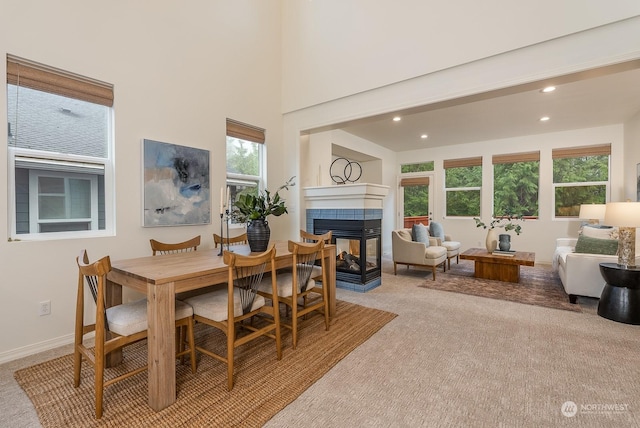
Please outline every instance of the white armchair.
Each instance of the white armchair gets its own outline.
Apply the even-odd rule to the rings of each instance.
[[[447,248],[438,245],[439,240],[430,236],[428,248],[423,242],[417,242],[412,240],[411,229],[400,229],[392,231],[392,253],[394,264],[394,275],[397,275],[397,264],[407,265],[407,269],[411,266],[423,266],[431,268],[434,281],[435,279],[437,266],[443,264],[443,271],[446,271],[447,252]]]

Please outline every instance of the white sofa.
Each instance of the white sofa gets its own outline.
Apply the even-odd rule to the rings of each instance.
[[[570,303],[576,303],[578,296],[582,296],[600,298],[605,284],[605,282],[601,275],[599,268],[599,263],[617,263],[618,259],[618,255],[587,254],[589,253],[575,253],[575,247],[577,242],[577,238],[560,238],[556,240],[556,249],[553,258],[553,267],[558,273],[565,291],[569,296]],[[640,249],[638,248],[640,241],[636,240],[636,264],[640,266]]]

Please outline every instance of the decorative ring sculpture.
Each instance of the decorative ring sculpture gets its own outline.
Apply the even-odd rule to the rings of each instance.
[[[331,163],[330,170],[331,179],[338,184],[345,184],[348,182],[354,183],[359,180],[362,174],[362,167],[358,162],[354,161],[350,161],[346,158],[338,157]],[[344,165],[342,171],[343,175],[338,175],[343,163]],[[334,174],[334,166],[336,170],[338,174]]]

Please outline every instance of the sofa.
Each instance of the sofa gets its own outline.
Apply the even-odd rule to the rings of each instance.
[[[397,275],[397,264],[406,265],[407,269],[411,266],[418,266],[431,268],[434,281],[436,277],[436,268],[441,265],[443,266],[443,271],[446,271],[447,251],[446,247],[439,245],[439,239],[427,236],[428,242],[422,242],[414,240],[412,234],[412,229],[400,229],[392,231],[392,254],[394,265],[394,275]]]
[[[602,246],[607,244],[598,243],[591,245],[579,245],[589,237],[589,242],[603,241],[610,240],[616,242],[613,246],[617,244],[617,228],[599,229],[586,226],[581,230],[579,238],[560,238],[556,240],[556,247],[553,258],[552,263],[560,278],[564,289],[568,295],[570,303],[577,303],[577,296],[600,298],[605,285],[605,281],[600,274],[599,263],[617,263],[619,257],[615,254],[602,254]],[[640,265],[640,240],[636,239],[636,264]]]

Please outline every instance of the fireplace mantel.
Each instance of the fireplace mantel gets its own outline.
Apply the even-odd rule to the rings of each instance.
[[[307,187],[303,189],[307,209],[383,209],[383,201],[389,190],[389,186],[367,183],[355,183],[351,184],[311,187]]]

